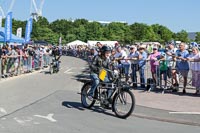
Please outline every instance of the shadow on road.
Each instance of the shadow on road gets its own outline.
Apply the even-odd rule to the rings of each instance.
[[[78,110],[82,111],[86,110],[86,108],[83,107],[81,103],[76,102],[64,101],[63,103],[62,101],[62,106],[64,106],[68,108],[74,109],[78,109]],[[92,112],[101,113],[102,113],[109,116],[116,117],[114,114],[107,112],[108,110],[102,108],[98,106],[94,106],[90,109],[87,110],[91,110]]]
[[[163,94],[170,94],[180,96],[185,96],[196,97],[200,97],[200,95],[199,94],[195,94],[190,91],[184,94],[183,94],[181,90],[180,90],[177,92],[172,92],[172,89],[165,89]],[[161,94],[163,91],[163,89],[158,89],[160,88],[153,89],[149,91],[146,90],[146,88],[142,88],[138,87],[139,88],[133,88],[133,90],[136,90],[140,93],[154,93]],[[186,90],[187,92],[187,89]]]

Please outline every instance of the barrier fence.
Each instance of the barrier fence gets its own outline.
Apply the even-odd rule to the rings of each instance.
[[[43,55],[29,56],[25,58],[21,56],[18,57],[18,61],[15,60],[11,57],[7,57],[7,59],[0,58],[0,81],[2,77],[9,77],[14,75],[18,75],[35,70],[41,69],[48,66],[51,61],[51,56],[49,55],[41,54]],[[152,81],[152,76],[150,62],[146,60],[146,64],[144,70],[142,74],[142,68],[137,71],[135,71],[136,77],[136,83],[132,78],[134,73],[131,70],[131,64],[129,64],[129,81],[134,84],[134,83],[138,85],[139,87],[142,83],[141,82],[141,76],[144,74],[145,87],[150,91],[153,89],[159,89],[157,88],[163,89],[163,93],[166,89],[169,89],[172,85],[172,77],[168,74],[172,72],[170,70],[166,71],[167,79],[167,84],[165,87],[164,79],[163,81],[165,73],[161,74],[159,68],[159,66],[156,66],[156,74],[155,72],[157,82]],[[77,56],[77,52],[72,50],[66,50],[63,55],[68,55],[79,57],[85,59],[86,59],[90,56],[89,51],[83,51],[79,52]],[[192,83],[192,75],[191,70],[189,70],[188,77],[187,85],[186,88],[194,89],[194,88],[191,83]],[[183,78],[179,72],[177,75],[179,82],[179,88],[183,88]]]
[[[35,70],[44,69],[42,68],[48,67],[49,63],[50,64],[52,57],[49,55],[41,54],[43,55],[40,55],[24,57],[20,55],[21,56],[15,57],[7,56],[6,58],[4,57],[0,59],[0,81],[1,79],[1,78],[5,78],[20,75],[25,73],[29,73]]]
[[[163,94],[166,90],[167,90],[183,88],[183,77],[180,72],[179,74],[177,69],[176,71],[178,73],[176,74],[179,86],[176,88],[173,86],[172,81],[173,79],[174,81],[172,74],[172,69],[168,69],[171,68],[168,66],[166,71],[162,72],[161,71],[159,65],[156,65],[155,71],[154,76],[155,74],[155,81],[153,78],[151,70],[150,62],[149,60],[145,60],[146,63],[144,68],[138,68],[140,69],[136,71],[136,67],[135,70],[133,67],[138,65],[136,64],[130,64],[129,69],[129,84],[133,84],[133,88],[137,86],[145,86],[144,90],[145,89],[148,91],[159,89],[161,89]],[[192,74],[191,70],[189,70],[187,78],[187,82],[186,89],[194,89],[196,88],[192,86]],[[144,77],[144,81],[141,80],[143,80],[142,77]],[[166,85],[165,86],[165,81],[166,81]],[[124,76],[125,78],[127,77],[125,76]],[[191,63],[190,61],[189,63]],[[165,78],[166,80],[164,80]],[[133,70],[135,71],[132,71]]]
[[[173,89],[183,88],[183,78],[181,74],[179,73],[176,74],[179,86],[178,87],[178,88],[173,86],[172,82],[172,78],[174,80],[172,77],[172,74],[170,69],[163,73],[162,71],[162,76],[159,69],[159,65],[156,66],[156,74],[155,72],[157,82],[152,81],[152,76],[150,62],[149,60],[146,60],[146,63],[144,71],[145,88],[149,91],[153,90],[154,89],[159,89],[163,90],[163,94],[166,90],[172,89],[172,87],[174,87]],[[66,55],[74,56],[77,57],[85,59],[89,60],[88,59],[90,52],[86,50],[85,52],[84,50],[80,52],[81,51],[77,52],[76,50],[71,49],[66,51]],[[134,81],[132,78],[133,73],[131,70],[131,65],[133,64],[130,64],[129,67],[129,83],[137,84],[137,86],[140,86],[141,84],[141,74],[143,73],[139,72],[143,70],[139,70],[135,72],[136,76],[136,81],[138,82],[134,82]],[[192,86],[192,75],[191,68],[188,73],[187,80],[186,90],[187,89],[194,89],[196,88]],[[167,83],[165,87],[165,85],[164,76],[167,75],[165,78],[167,79],[166,81]],[[189,61],[188,61],[190,65],[193,62]],[[169,60],[168,63],[170,62]],[[80,54],[81,53],[83,54]]]

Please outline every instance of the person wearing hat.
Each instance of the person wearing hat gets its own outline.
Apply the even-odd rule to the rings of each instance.
[[[172,88],[173,90],[171,91],[176,92],[177,92],[179,87],[178,75],[175,70],[175,69],[174,67],[172,71],[172,67],[174,66],[175,54],[177,50],[177,48],[175,48],[175,46],[173,42],[171,42],[168,44],[168,48],[166,52],[166,56],[167,56],[166,58],[168,62],[167,65],[168,63],[168,68],[167,72],[168,78],[171,78],[172,82]]]
[[[155,45],[153,48],[153,51],[149,56],[147,60],[150,60],[151,71],[153,80],[154,80],[154,84],[155,82],[158,86],[159,83],[158,80],[159,72],[158,74],[159,70],[158,65],[159,67],[158,57],[160,56],[160,52],[158,52],[158,49]]]
[[[140,78],[140,82],[141,88],[145,88],[145,76],[144,72],[146,64],[146,60],[148,56],[147,52],[145,51],[146,47],[143,46],[139,47],[139,51],[138,49],[139,53],[138,59],[139,61],[138,62],[139,68],[138,72],[139,71]]]
[[[134,46],[130,46],[130,53],[127,58],[130,59],[131,63],[132,76],[131,74],[132,78],[133,86],[133,88],[137,88],[137,76],[136,72],[138,71],[138,66],[139,52],[138,52],[136,47]]]
[[[131,61],[127,60],[127,53],[123,50],[121,46],[120,45],[117,49],[117,53],[115,55],[115,60],[117,60],[119,65],[118,64],[118,68],[121,68],[122,72],[125,74],[126,82],[128,82],[129,78],[128,74],[129,75],[130,62]]]

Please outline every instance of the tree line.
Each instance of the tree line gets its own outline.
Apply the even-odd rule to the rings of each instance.
[[[150,41],[154,42],[155,41],[162,43],[168,42],[172,40],[178,40],[184,42],[195,41],[200,43],[200,32],[196,33],[196,40],[189,40],[187,31],[183,30],[177,33],[172,32],[170,29],[165,26],[158,24],[149,25],[142,23],[136,23],[132,24],[116,22],[113,22],[109,24],[102,24],[98,22],[90,22],[85,19],[77,19],[73,21],[72,20],[60,19],[54,21],[50,23],[45,17],[39,17],[38,21],[33,20],[33,28],[31,38],[33,41],[40,40],[46,41],[53,44],[58,44],[58,38],[62,36],[62,45],[72,41],[77,40],[81,40],[85,42],[88,40],[114,40],[124,44],[132,44],[136,42]],[[22,21],[13,19],[13,33],[16,34],[17,28],[22,27],[23,31],[22,35],[24,38],[25,34],[26,21]],[[3,24],[4,26],[5,21],[4,19]]]

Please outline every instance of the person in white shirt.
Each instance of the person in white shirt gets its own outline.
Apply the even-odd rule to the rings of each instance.
[[[139,52],[138,52],[136,47],[135,46],[131,46],[130,49],[130,54],[128,56],[129,60],[130,58],[132,72],[132,76],[133,88],[137,88],[137,76],[136,72],[138,71],[138,64]]]
[[[171,91],[176,92],[179,90],[179,86],[178,75],[175,70],[175,69],[174,67],[172,71],[172,67],[174,66],[174,59],[176,59],[172,57],[174,57],[177,50],[177,47],[176,49],[173,42],[170,42],[168,45],[168,49],[166,53],[167,57],[168,64],[168,68],[167,72],[168,78],[171,78],[172,82],[172,86],[171,86],[173,90]]]
[[[126,83],[129,79],[129,75],[130,61],[129,60],[125,60],[127,59],[127,55],[125,51],[119,46],[118,48],[117,46],[117,53],[115,55],[115,59],[118,60],[119,66],[117,67],[122,68],[123,71],[125,75],[126,81]]]
[[[200,53],[198,47],[193,47],[192,50],[192,54],[187,58],[190,62],[191,60],[190,64],[190,68],[192,71],[192,86],[196,87],[196,91],[195,94],[199,94],[200,92],[200,81],[199,83],[200,79]]]

